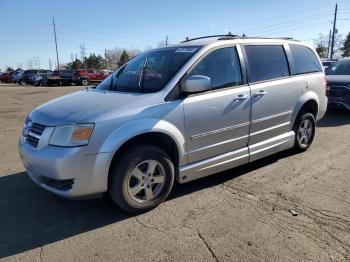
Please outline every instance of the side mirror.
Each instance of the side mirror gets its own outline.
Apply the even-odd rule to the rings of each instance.
[[[185,81],[185,85],[182,91],[183,91],[187,93],[195,93],[204,92],[210,90],[211,82],[211,81],[210,77],[205,76],[201,75],[193,75],[195,76],[191,76]]]

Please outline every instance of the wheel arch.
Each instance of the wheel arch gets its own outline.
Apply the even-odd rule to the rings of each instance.
[[[179,165],[181,161],[181,157],[182,152],[179,148],[177,142],[170,135],[160,131],[151,131],[136,135],[132,137],[127,140],[116,149],[110,162],[108,172],[108,184],[109,184],[111,169],[118,163],[118,159],[129,149],[136,145],[145,144],[152,145],[162,149],[168,154],[174,164],[175,170],[175,174],[177,177]]]
[[[299,100],[294,110],[294,111],[291,123],[291,128],[293,127],[295,122],[298,118],[303,112],[309,112],[313,114],[315,118],[316,119],[317,119],[317,115],[319,111],[319,100],[317,94],[313,92],[308,92],[303,95]]]

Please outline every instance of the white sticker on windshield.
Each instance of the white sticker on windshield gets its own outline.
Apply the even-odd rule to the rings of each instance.
[[[188,48],[184,47],[186,48],[180,48],[176,49],[175,53],[191,53],[195,52],[198,48],[192,48],[186,47]]]

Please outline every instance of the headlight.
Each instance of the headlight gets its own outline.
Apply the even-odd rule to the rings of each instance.
[[[72,125],[68,125],[55,127],[49,142],[50,145],[71,147],[87,145],[91,136],[94,126],[94,124],[76,124]]]

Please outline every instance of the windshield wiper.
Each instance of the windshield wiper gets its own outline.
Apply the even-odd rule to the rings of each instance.
[[[115,85],[113,85],[113,77],[112,75],[110,89],[112,91],[117,91],[118,83],[118,77],[124,70],[126,66],[126,64],[124,65],[115,72],[115,76],[116,80]]]
[[[139,83],[139,88],[141,91],[141,93],[144,93],[144,84],[143,86],[144,82],[143,84],[144,80],[144,73],[147,66],[148,58],[149,57],[146,57],[145,62],[144,62],[140,76]]]

